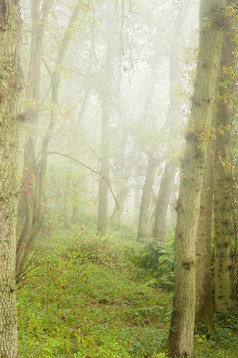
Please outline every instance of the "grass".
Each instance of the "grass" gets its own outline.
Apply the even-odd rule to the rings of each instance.
[[[119,233],[103,238],[98,237],[82,230],[76,234],[78,228],[74,228],[74,233],[61,232],[56,234],[45,242],[40,242],[36,248],[40,265],[28,275],[21,290],[18,291],[19,358],[38,357],[47,358],[51,357],[94,358],[142,357],[159,358],[167,358],[167,342],[172,301],[171,294],[150,285],[151,276],[140,276],[133,265],[128,260],[125,255],[125,247],[141,248],[141,244],[137,244],[134,239],[119,241]],[[195,341],[195,357],[226,357],[233,358],[238,357],[237,350],[237,336],[233,334],[238,320],[236,316],[232,316],[226,327],[224,320],[216,335],[208,339],[204,336],[197,335]],[[222,317],[217,317],[217,327],[221,322]]]
[[[137,281],[130,269],[123,260],[123,254],[120,246],[111,241],[107,246],[102,239],[101,247],[107,252],[96,252],[93,258],[93,249],[100,249],[99,245],[95,247],[85,246],[89,241],[85,236],[80,243],[81,250],[83,244],[84,252],[79,252],[77,244],[73,241],[64,246],[61,236],[56,248],[42,253],[44,264],[36,269],[27,279],[23,288],[18,293],[19,357],[101,357],[157,357],[160,352],[165,351],[169,324],[171,297],[165,293],[148,287],[146,283]],[[110,257],[106,257],[109,253]]]

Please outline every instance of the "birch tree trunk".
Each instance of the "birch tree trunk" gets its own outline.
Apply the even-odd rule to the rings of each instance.
[[[174,274],[175,274],[173,311],[171,322],[171,328],[169,337],[170,351],[171,357],[192,357],[193,353],[193,343],[195,312],[196,292],[196,240],[198,225],[200,206],[200,199],[207,148],[207,137],[208,139],[212,120],[215,96],[216,86],[220,62],[223,36],[223,25],[224,21],[222,8],[225,4],[225,1],[217,0],[201,0],[200,5],[200,33],[199,44],[200,49],[197,64],[197,68],[194,91],[192,102],[191,115],[186,136],[186,143],[184,155],[181,168],[181,177],[179,197],[177,204],[177,221],[175,237],[175,257]]]
[[[21,139],[23,134],[21,122],[23,118],[19,114],[19,94],[23,82],[20,61],[21,25],[19,6],[17,3],[10,0],[0,1],[0,357],[17,358],[17,322],[16,299],[15,265],[16,255],[16,230],[17,208],[17,195],[20,188],[20,184],[19,174],[21,163]]]

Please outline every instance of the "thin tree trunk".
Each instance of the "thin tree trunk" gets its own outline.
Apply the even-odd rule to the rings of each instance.
[[[37,199],[35,198],[36,184],[38,177],[35,154],[36,150],[36,139],[37,131],[38,113],[40,94],[40,82],[42,58],[42,47],[44,35],[44,28],[52,5],[52,1],[44,1],[40,12],[38,0],[32,0],[31,3],[32,27],[31,48],[29,67],[27,82],[26,99],[25,115],[28,120],[26,135],[26,140],[24,156],[24,179],[20,205],[23,206],[25,219],[24,221],[23,228],[17,243],[17,272],[20,252],[25,251],[26,242],[31,234],[34,218],[34,204]]]
[[[126,184],[124,183],[118,188],[117,193],[116,199],[117,201],[115,205],[111,220],[113,223],[117,223],[120,224],[122,219],[122,216],[124,209],[127,197],[128,194],[130,190]]]
[[[147,234],[148,215],[150,200],[150,196],[155,177],[156,169],[158,165],[158,160],[152,156],[150,154],[148,161],[147,172],[145,182],[143,188],[143,192],[140,207],[139,219],[138,230],[138,236],[137,234],[138,239],[146,238]]]
[[[108,190],[109,170],[110,163],[109,160],[109,144],[108,140],[109,136],[109,125],[110,115],[109,108],[107,103],[107,99],[102,100],[102,118],[101,141],[101,151],[102,155],[101,164],[101,175],[99,184],[98,201],[98,210],[97,231],[102,234],[105,234],[107,225],[108,217],[107,218],[108,212]]]
[[[134,195],[134,203],[135,211],[134,224],[137,225],[138,225],[139,218],[140,206],[140,197],[141,197],[140,193],[142,185],[141,182],[138,168],[135,172],[134,176],[135,178]]]
[[[115,46],[113,38],[116,34],[113,24],[112,19],[114,19],[114,6],[116,5],[109,0],[107,5],[108,7],[108,26],[107,53],[105,61],[105,88],[101,96],[101,121],[102,125],[101,130],[101,176],[99,184],[98,201],[98,210],[97,231],[102,234],[105,234],[108,221],[108,183],[110,171],[110,154],[109,133],[110,127],[111,105],[109,101],[110,95],[112,92],[113,72],[115,52]]]
[[[193,342],[196,298],[196,239],[198,226],[201,190],[207,147],[206,139],[209,135],[212,120],[215,96],[217,78],[219,69],[223,35],[223,24],[224,22],[222,8],[225,4],[225,1],[213,0],[201,0],[200,21],[200,49],[197,64],[197,70],[190,119],[186,136],[186,143],[184,155],[182,163],[179,198],[177,204],[177,221],[175,237],[174,292],[173,312],[171,322],[171,328],[169,337],[170,353],[172,357],[192,357],[193,353]]]
[[[168,129],[172,144],[169,149],[167,156],[170,157],[173,151],[177,151],[180,141],[178,137],[179,129],[182,123],[181,99],[178,93],[178,88],[182,87],[183,84],[180,72],[182,72],[181,65],[179,61],[181,54],[184,50],[184,44],[181,38],[180,34],[182,31],[183,26],[185,26],[189,8],[185,2],[182,3],[176,19],[171,37],[169,63],[169,74],[170,96],[170,104],[169,104],[167,120],[165,124],[165,129]],[[157,238],[157,240],[163,242],[165,239],[166,230],[167,212],[173,185],[175,178],[177,167],[175,160],[169,159],[166,164],[160,185],[156,204],[155,215],[153,230],[153,237]]]
[[[17,358],[17,321],[16,298],[15,264],[16,260],[16,232],[17,210],[17,195],[21,185],[18,175],[21,170],[22,158],[22,145],[21,140],[23,135],[22,126],[22,118],[19,114],[20,105],[19,104],[20,93],[23,82],[20,61],[21,27],[21,22],[19,6],[17,3],[10,0],[0,1],[0,268],[0,357]]]
[[[66,30],[59,50],[55,69],[51,76],[52,91],[51,100],[52,109],[51,112],[50,121],[44,136],[41,148],[40,160],[37,167],[37,175],[35,181],[35,194],[33,206],[34,213],[31,228],[27,233],[27,235],[23,232],[18,242],[17,251],[17,262],[16,271],[18,276],[22,270],[29,253],[30,248],[36,239],[40,229],[44,214],[44,209],[47,173],[47,154],[50,141],[52,137],[56,122],[56,116],[55,109],[58,105],[60,84],[61,75],[59,69],[62,64],[71,39],[72,33],[69,29],[72,29],[73,25],[77,19],[80,9],[80,1],[75,6],[71,17],[69,23],[67,30]]]
[[[166,164],[159,188],[159,191],[156,203],[155,216],[153,231],[153,237],[157,239],[158,241],[163,242],[165,241],[167,212],[170,200],[170,197],[172,190],[175,178],[177,167],[175,160],[169,160]]]

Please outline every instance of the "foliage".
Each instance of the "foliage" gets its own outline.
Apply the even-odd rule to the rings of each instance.
[[[137,235],[137,230],[134,228],[128,225],[122,223],[112,224],[111,229],[109,226],[109,229],[114,237],[118,237],[118,238],[120,241],[125,240],[127,245],[131,243],[135,242]]]
[[[85,233],[81,233],[75,242],[75,237],[66,249],[54,249],[43,254],[46,264],[37,268],[32,275],[26,279],[26,284],[18,295],[18,301],[19,357],[92,357],[166,357],[160,353],[165,352],[170,316],[171,298],[164,293],[147,286],[146,283],[135,281],[132,276],[129,267],[122,266],[124,270],[118,270],[118,266],[122,259],[123,250],[119,243],[113,243],[113,238],[87,237]]]
[[[164,257],[172,258],[173,246],[172,239],[164,244],[156,244],[153,240],[145,246],[131,239],[119,242],[120,232],[115,236],[111,235],[106,237],[96,236],[93,232],[79,231],[77,226],[73,235],[64,230],[46,242],[41,240],[38,244],[39,262],[44,263],[33,271],[25,279],[25,285],[18,293],[19,358],[36,357],[48,358],[53,357],[92,358],[111,357],[109,358],[130,357],[167,358],[167,340],[170,322],[172,295],[164,292],[154,286],[158,285],[160,275],[156,265],[163,256],[160,252],[164,252]],[[196,334],[195,341],[195,357],[200,358],[233,358],[237,358],[238,324],[238,316],[236,311],[228,316],[215,314],[216,333],[209,337],[203,334]],[[133,275],[131,260],[140,260],[146,275]],[[143,258],[143,252],[142,247],[147,247],[147,256]],[[170,267],[168,262],[164,267]],[[151,284],[153,280],[158,284]]]
[[[68,257],[77,262],[83,264],[90,262],[100,265],[114,266],[123,262],[123,249],[117,244],[112,241],[112,236],[108,236],[102,237],[96,234],[91,236],[89,241],[88,236],[82,227],[80,232],[77,234],[68,250]]]
[[[238,328],[238,312],[235,311],[228,315],[219,313],[215,313],[214,318],[216,328],[215,333],[208,337],[204,334],[196,334],[195,339],[195,346],[197,351],[195,357],[224,357],[235,358],[237,357],[238,335],[237,336]],[[215,351],[218,346],[219,350]]]
[[[87,206],[85,199],[85,192],[84,173],[81,168],[69,166],[69,163],[65,164],[60,161],[56,161],[53,163],[50,162],[50,166],[48,172],[48,182],[46,195],[47,199],[44,212],[44,226],[48,227],[55,230],[58,226],[65,227],[67,222],[69,227],[70,226],[73,214],[73,208],[75,208],[78,215],[80,211],[86,212]],[[66,164],[67,166],[67,170],[65,170]]]
[[[137,253],[133,250],[130,251],[128,255],[129,258],[133,263],[136,267],[142,270],[142,272],[149,272],[152,276],[149,281],[150,285],[158,286],[170,290],[173,288],[173,274],[174,258],[173,240],[171,239],[163,243],[157,241],[153,239],[152,241],[147,242],[145,246]]]

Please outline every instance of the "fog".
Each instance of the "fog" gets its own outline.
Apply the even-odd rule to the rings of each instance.
[[[237,118],[238,8],[235,1],[221,0],[0,0],[0,307],[0,356],[9,358],[24,357],[124,358],[237,357],[237,333],[238,211]]]
[[[24,217],[29,207],[36,208],[33,201],[38,200],[40,204],[33,216],[44,225],[56,227],[63,225],[69,226],[86,213],[96,218],[98,230],[105,234],[108,225],[125,223],[137,230],[140,214],[141,201],[145,200],[143,229],[139,237],[151,236],[155,214],[156,199],[166,163],[173,159],[177,169],[173,175],[166,211],[170,208],[170,215],[174,216],[173,208],[178,188],[178,175],[179,159],[183,145],[183,133],[190,106],[189,96],[192,89],[198,42],[198,1],[192,1],[188,4],[182,1],[150,1],[146,3],[139,1],[84,1],[80,2],[45,1],[22,1],[24,70],[26,80],[23,100],[27,117],[30,121],[26,125],[27,134],[24,177],[32,181],[23,191],[21,209]],[[151,178],[145,190],[149,162],[154,160]],[[170,231],[174,228],[169,224]]]

